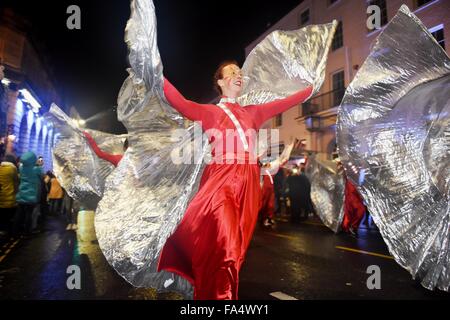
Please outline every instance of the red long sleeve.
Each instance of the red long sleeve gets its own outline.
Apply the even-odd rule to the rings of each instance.
[[[211,105],[205,104],[201,104],[185,99],[181,93],[164,77],[164,93],[170,105],[183,115],[185,117],[193,121],[200,121],[204,122],[211,121],[214,112],[218,110]]]
[[[259,127],[266,121],[278,114],[282,113],[295,106],[303,102],[310,97],[310,96],[314,87],[310,86],[309,87],[283,99],[279,99],[265,104],[250,106],[245,107],[253,114],[255,120],[256,126]]]
[[[85,132],[84,133],[85,137],[86,137],[89,144],[98,157],[109,162],[115,166],[116,167],[121,160],[123,156],[124,155],[116,155],[107,153],[101,150],[98,146],[95,141],[89,133]]]

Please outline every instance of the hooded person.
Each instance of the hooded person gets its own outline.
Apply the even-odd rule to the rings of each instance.
[[[7,154],[4,158],[0,165],[0,232],[5,234],[9,233],[11,219],[12,219],[16,210],[16,194],[18,186],[18,174],[16,164],[16,159],[12,154]]]
[[[22,226],[24,227],[25,234],[30,234],[32,226],[32,214],[35,206],[39,203],[40,197],[40,186],[42,175],[42,168],[36,165],[37,159],[36,155],[32,152],[26,152],[21,157],[20,162],[21,164],[19,168],[19,190],[16,196],[17,208],[14,220],[14,227],[13,231],[16,236],[18,234]]]

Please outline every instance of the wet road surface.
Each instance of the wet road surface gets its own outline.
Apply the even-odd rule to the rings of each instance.
[[[285,217],[279,217],[274,228],[268,229],[258,225],[240,276],[239,296],[241,300],[254,299],[262,300],[281,299],[450,299],[450,294],[442,292],[432,292],[425,289],[416,281],[390,257],[384,242],[377,231],[362,229],[358,240],[345,234],[336,235],[318,221],[313,219],[299,225],[291,225]],[[0,299],[44,299],[59,300],[98,299],[165,300],[182,298],[175,294],[157,294],[154,290],[134,288],[118,275],[108,264],[102,254],[96,239],[93,221],[94,213],[90,211],[81,211],[78,218],[79,227],[77,231],[65,231],[66,226],[62,218],[49,217],[43,232],[26,239],[13,240],[1,245],[0,260]],[[366,283],[368,278],[367,268],[372,265],[379,266],[381,289],[368,290]],[[81,289],[70,290],[67,285],[67,280],[72,274],[66,270],[71,265],[79,266],[81,274]]]

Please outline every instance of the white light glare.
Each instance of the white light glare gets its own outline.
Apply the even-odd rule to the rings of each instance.
[[[27,103],[28,103],[31,105],[33,112],[38,113],[41,106],[39,103],[27,89],[22,89],[18,91],[23,95],[23,96]]]

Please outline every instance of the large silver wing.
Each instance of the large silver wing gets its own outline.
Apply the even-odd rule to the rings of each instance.
[[[105,182],[106,177],[113,171],[114,166],[108,162],[98,158],[89,146],[81,130],[78,126],[75,120],[67,116],[56,104],[52,104],[50,109],[46,116],[54,125],[57,131],[57,137],[55,145],[53,149],[53,166],[55,175],[63,187],[71,197],[81,202],[82,205],[89,208],[95,208],[98,202],[103,195]],[[123,145],[126,135],[117,135],[109,134],[93,130],[86,130],[95,139],[100,148],[106,152],[113,154],[118,154],[123,153]]]
[[[241,95],[238,100],[242,106],[265,103],[277,99],[286,97],[309,86],[313,86],[313,95],[319,91],[325,78],[325,70],[328,54],[337,25],[337,20],[331,23],[319,25],[312,25],[293,31],[275,31],[271,33],[253,49],[246,59],[242,69],[244,76],[244,86]]]
[[[316,213],[326,226],[336,233],[339,231],[342,223],[344,212],[344,194],[345,188],[343,175],[339,172],[335,163],[331,161],[321,160],[317,158],[317,155],[313,155],[308,160],[305,172],[311,183],[311,199],[316,210]]]
[[[420,20],[403,5],[396,15],[377,39],[369,56],[348,88],[339,110],[337,132],[339,154],[348,176],[356,185],[360,184],[359,189],[391,253],[399,264],[421,280],[423,286],[429,289],[437,288],[448,291],[450,284],[450,246],[449,182],[450,172],[450,59]]]
[[[127,24],[125,40],[128,45],[130,66],[129,77],[125,80],[118,97],[118,119],[123,122],[129,133],[129,148],[117,168],[107,179],[105,193],[97,209],[95,219],[96,232],[100,247],[107,260],[123,278],[136,287],[151,287],[161,291],[174,291],[192,299],[193,290],[189,282],[180,276],[167,272],[157,272],[157,264],[160,253],[167,239],[174,231],[182,219],[188,203],[197,190],[204,164],[203,159],[207,149],[204,144],[201,128],[196,125],[184,130],[184,118],[167,103],[162,92],[163,82],[162,66],[156,40],[156,22],[155,9],[151,0],[132,0],[131,5],[131,15]],[[184,158],[189,153],[193,158]]]

